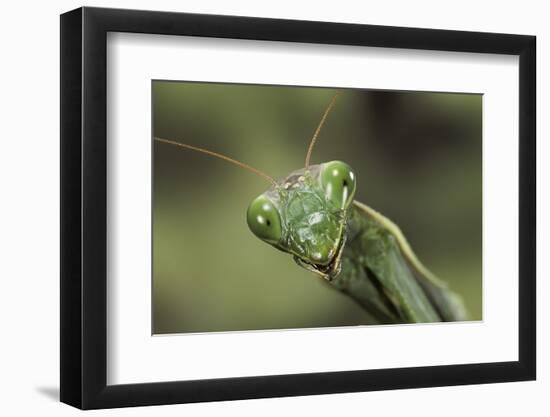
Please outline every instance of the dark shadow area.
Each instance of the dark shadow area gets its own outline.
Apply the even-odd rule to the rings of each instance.
[[[49,398],[50,399],[55,401],[59,401],[60,392],[59,387],[55,386],[51,386],[47,387],[37,387],[36,390],[38,392],[44,396]]]

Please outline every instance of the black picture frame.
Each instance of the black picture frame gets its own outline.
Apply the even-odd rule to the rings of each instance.
[[[532,36],[287,20],[83,7],[61,15],[61,312],[61,401],[82,409],[88,409],[304,395],[533,380],[536,376],[536,115],[536,38]],[[519,312],[519,361],[505,362],[265,376],[118,385],[107,385],[107,313],[106,256],[107,232],[106,51],[107,32],[122,32],[345,45],[517,55],[519,59]]]

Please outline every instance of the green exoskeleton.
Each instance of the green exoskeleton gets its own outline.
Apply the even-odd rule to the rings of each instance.
[[[466,311],[460,298],[426,268],[417,258],[398,226],[387,218],[365,204],[353,200],[358,181],[351,167],[343,161],[331,161],[315,165],[309,164],[314,145],[327,116],[337,99],[335,95],[326,109],[311,141],[307,154],[304,168],[293,172],[280,181],[276,181],[261,171],[223,155],[197,147],[159,138],[155,140],[212,155],[245,168],[267,179],[271,184],[270,188],[251,202],[247,211],[247,222],[250,229],[258,238],[278,249],[292,255],[298,265],[318,275],[330,285],[354,299],[379,323],[407,323],[457,321],[466,320]]]

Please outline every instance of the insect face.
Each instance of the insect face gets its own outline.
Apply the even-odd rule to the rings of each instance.
[[[340,256],[344,246],[343,240],[347,210],[352,201],[356,186],[354,174],[348,165],[338,160],[323,164],[310,166],[307,170],[303,169],[294,172],[254,200],[250,205],[247,212],[247,220],[250,230],[259,238],[283,251],[292,254],[299,265],[325,276],[333,276],[340,269]]]

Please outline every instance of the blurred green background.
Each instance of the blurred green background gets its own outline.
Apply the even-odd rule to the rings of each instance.
[[[316,327],[369,324],[369,317],[352,300],[327,286],[315,275],[297,266],[292,258],[257,239],[248,229],[245,216],[249,202],[270,186],[262,178],[219,159],[161,143],[154,143],[153,244],[153,334],[172,333]],[[341,94],[322,131],[312,159],[313,164],[336,159],[345,161],[353,167],[358,179],[356,198],[386,215],[400,226],[421,260],[463,297],[473,320],[480,320],[482,308],[482,95],[361,90],[342,90]],[[316,88],[152,81],[154,135],[209,149],[243,161],[278,179],[303,166],[308,143],[336,89]]]

